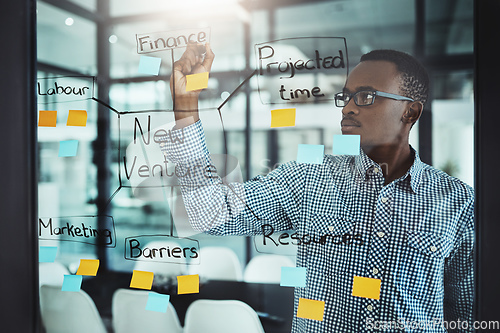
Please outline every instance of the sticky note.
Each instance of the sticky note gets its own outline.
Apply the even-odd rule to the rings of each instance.
[[[154,273],[152,272],[133,270],[133,274],[131,279],[130,286],[132,288],[151,290],[154,276]]]
[[[335,155],[360,155],[360,135],[334,135],[333,139],[333,143],[332,154]]]
[[[62,287],[61,291],[69,291],[76,292],[80,290],[81,288],[82,280],[82,276],[78,275],[64,275],[64,278]]]
[[[39,111],[39,117],[38,126],[41,127],[56,127],[57,117],[57,111]]]
[[[199,293],[199,275],[184,275],[182,276],[177,276],[178,288],[178,294],[186,294]]]
[[[279,109],[271,110],[271,128],[295,126],[296,114],[296,109],[294,108],[290,108],[286,109]]]
[[[68,140],[66,141],[60,141],[59,148],[59,152],[58,156],[61,157],[68,157],[75,156],[77,155],[78,145],[78,140]]]
[[[281,267],[281,275],[280,286],[291,287],[306,287],[306,281],[307,267]]]
[[[145,309],[149,311],[161,312],[166,313],[168,305],[169,305],[170,296],[165,294],[161,294],[150,292],[148,296],[147,304]]]
[[[309,299],[299,298],[299,302],[297,312],[297,317],[302,318],[323,321],[325,302],[323,301],[313,300]]]
[[[303,144],[299,144],[298,146],[297,159],[297,163],[301,163],[320,164],[323,162],[324,152],[324,145],[315,145]]]
[[[161,58],[155,57],[145,56],[141,56],[140,59],[139,63],[138,72],[142,74],[154,75],[158,75],[159,73],[161,62]]]
[[[76,274],[81,275],[96,276],[99,266],[99,260],[97,259],[82,259],[81,258],[79,267]]]
[[[186,91],[192,91],[197,90],[204,89],[208,87],[209,72],[205,72],[201,73],[188,75],[186,77]]]
[[[41,246],[39,249],[39,262],[54,262],[57,254],[57,247],[55,247]]]
[[[381,281],[380,279],[368,278],[364,277],[354,276],[353,283],[352,296],[364,297],[378,300],[380,297]]]
[[[66,126],[86,126],[87,120],[87,112],[84,110],[69,110],[69,112]]]

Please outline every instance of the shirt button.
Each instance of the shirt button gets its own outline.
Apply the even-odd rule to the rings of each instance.
[[[371,305],[367,305],[367,310],[372,311],[373,310],[373,306]]]
[[[377,232],[377,235],[381,238],[385,236],[385,233],[383,232]]]
[[[380,170],[378,168],[374,168],[373,172],[376,173],[378,173]]]
[[[385,203],[389,200],[387,197],[382,197],[381,200],[384,204]]]
[[[377,268],[373,268],[372,272],[374,273],[372,274],[376,274],[375,275],[379,273],[379,270]]]
[[[435,252],[437,251],[437,247],[435,246],[431,246],[430,249],[430,251]]]

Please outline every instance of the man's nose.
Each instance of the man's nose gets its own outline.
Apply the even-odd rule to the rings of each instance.
[[[355,103],[353,99],[351,98],[346,106],[343,107],[342,112],[345,115],[351,115],[358,114],[359,112],[359,108]]]

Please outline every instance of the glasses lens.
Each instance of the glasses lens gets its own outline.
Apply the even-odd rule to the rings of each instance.
[[[354,97],[355,98],[355,102],[358,106],[362,106],[371,105],[374,101],[375,95],[373,92],[367,91],[361,91],[357,93],[356,93]]]
[[[350,96],[342,92],[340,93],[335,94],[335,103],[337,107],[343,107],[347,105],[348,103],[349,97]]]

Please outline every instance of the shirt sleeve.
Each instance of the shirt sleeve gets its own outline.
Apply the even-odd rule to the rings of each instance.
[[[444,296],[444,319],[448,322],[462,322],[467,321],[469,329],[461,329],[460,332],[472,332],[473,318],[474,282],[474,254],[473,250],[474,244],[474,212],[473,195],[470,200],[462,221],[462,227],[459,234],[461,235],[459,244],[445,263],[444,282],[445,293]]]
[[[194,124],[174,131],[182,132],[183,142],[162,141],[160,145],[166,159],[176,164],[176,174],[178,178],[185,207],[192,227],[196,230],[215,235],[254,235],[263,233],[263,225],[271,225],[277,231],[293,229],[299,219],[299,215],[303,193],[303,188],[305,167],[292,162],[282,165],[266,176],[258,176],[244,183],[238,182],[227,183],[217,172],[207,148],[202,123],[199,121]]]

